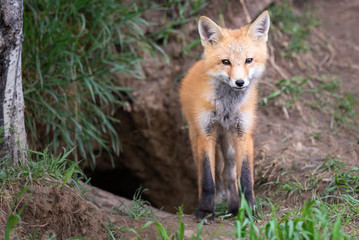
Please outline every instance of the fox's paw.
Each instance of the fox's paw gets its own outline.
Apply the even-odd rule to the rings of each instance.
[[[208,225],[212,223],[214,220],[214,212],[201,210],[196,210],[195,215],[194,213],[197,222],[199,223],[200,222],[203,220],[204,220],[204,225]]]
[[[228,214],[232,214],[233,216],[237,216],[238,214],[238,207],[236,208],[228,208],[227,213]]]

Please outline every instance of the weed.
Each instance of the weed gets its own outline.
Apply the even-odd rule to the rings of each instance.
[[[14,165],[11,160],[4,159],[0,164],[0,179],[2,183],[2,187],[8,184],[11,184],[17,181],[23,181],[27,183],[32,183],[36,180],[46,178],[56,179],[60,179],[63,187],[66,184],[80,186],[78,180],[84,176],[83,172],[78,168],[78,162],[74,162],[67,159],[72,150],[63,153],[56,156],[48,152],[48,147],[43,152],[39,152],[30,150],[27,150],[29,157],[29,161],[20,163],[18,165]]]
[[[321,132],[314,132],[311,134],[311,138],[318,140],[322,139],[321,138]]]
[[[314,174],[318,173],[319,172],[326,171],[330,172],[334,171],[338,171],[340,167],[341,168],[344,167],[344,163],[339,159],[335,157],[327,156],[326,158],[325,156],[323,163],[319,165],[318,166],[313,173]]]
[[[257,227],[251,213],[251,209],[245,201],[242,201],[241,206],[239,210],[237,219],[234,224],[235,231],[217,235],[235,235],[237,239],[335,239],[353,239],[342,230],[340,223],[342,219],[341,215],[336,218],[334,223],[329,219],[326,213],[326,209],[321,206],[317,207],[318,203],[316,201],[312,201],[304,205],[296,212],[290,211],[282,217],[278,219],[278,209],[279,205],[276,207],[272,206],[272,211],[271,218],[260,228]]]
[[[146,37],[142,29],[146,26],[153,24],[140,17],[143,12],[161,8],[157,5],[149,4],[143,0],[143,9],[134,2],[89,0],[63,1],[59,0],[51,1],[32,0],[24,2],[24,55],[23,59],[24,85],[24,95],[27,106],[25,110],[27,127],[34,142],[39,142],[39,136],[48,136],[48,141],[52,143],[51,148],[53,152],[64,144],[69,147],[78,146],[73,152],[76,158],[90,159],[90,165],[94,168],[96,157],[93,144],[100,145],[105,151],[118,155],[121,149],[119,137],[112,124],[119,121],[112,117],[116,108],[124,105],[132,89],[117,85],[118,81],[113,73],[120,73],[129,75],[135,78],[141,78],[143,74],[140,65],[142,59],[139,53],[145,51],[155,55],[158,51],[165,53],[151,38]]]
[[[152,33],[147,36],[152,38],[158,43],[162,45],[166,48],[168,41],[170,37],[176,37],[176,40],[181,42],[183,50],[182,49],[181,54],[185,57],[191,59],[197,59],[189,55],[192,49],[201,43],[199,37],[189,44],[185,33],[189,33],[187,29],[183,29],[182,26],[186,27],[186,24],[191,21],[193,21],[199,16],[197,16],[200,11],[207,6],[208,2],[204,0],[185,1],[175,0],[170,0],[163,4],[163,8],[165,9],[163,18],[164,20],[161,28],[157,29]],[[179,16],[174,19],[168,19],[167,15],[169,12],[173,12]]]
[[[169,64],[169,57],[160,45],[166,47],[168,40],[171,36],[179,37],[183,44],[185,56],[194,47],[200,43],[199,39],[191,43],[187,43],[186,36],[178,29],[189,21],[194,20],[199,11],[209,3],[203,0],[185,1],[173,0],[159,4],[155,4],[146,0],[128,2],[112,0],[103,1],[99,0],[51,1],[32,0],[24,3],[24,55],[23,59],[24,85],[26,124],[33,142],[39,142],[39,136],[52,143],[51,148],[53,152],[61,146],[77,147],[73,152],[75,159],[87,159],[91,167],[95,168],[97,153],[93,145],[100,146],[100,150],[108,152],[113,165],[113,156],[118,155],[122,149],[120,138],[113,125],[119,121],[113,117],[119,106],[125,106],[127,102],[133,100],[131,96],[131,88],[120,86],[114,73],[118,73],[138,79],[143,77],[141,62],[145,60],[141,57],[147,53],[154,57],[161,53]],[[143,18],[143,14],[149,11],[163,11],[163,18],[158,18],[158,22],[151,22]],[[169,20],[167,14],[172,11],[179,16]],[[150,27],[154,27],[148,33],[143,30]]]
[[[136,236],[138,240],[142,240],[143,239],[140,235],[142,231],[143,231],[152,225],[154,225],[156,229],[156,235],[157,235],[156,239],[175,240],[182,240],[186,239],[195,240],[200,240],[205,239],[203,231],[204,220],[199,223],[198,226],[197,231],[194,235],[189,238],[185,235],[185,225],[182,220],[183,210],[183,206],[180,206],[177,214],[178,216],[178,228],[175,232],[168,229],[162,224],[159,222],[153,221],[149,221],[145,223],[141,229],[137,231],[133,228],[117,227],[113,226],[113,224],[109,223],[105,226],[109,232],[110,239],[116,239],[114,235],[120,231],[127,231],[132,233]],[[214,239],[216,235],[216,230],[210,237],[209,239]]]
[[[358,114],[355,109],[358,102],[358,98],[350,93],[339,93],[340,85],[340,81],[335,77],[323,75],[313,76],[312,79],[318,82],[317,83],[316,91],[313,92],[317,100],[317,103],[310,103],[310,106],[323,111],[330,112],[332,116],[330,124],[330,128],[333,129],[334,125],[341,126],[346,125],[354,128],[355,129],[358,122]],[[313,82],[309,83],[314,86]]]
[[[297,179],[294,180],[296,181],[292,181],[286,180],[288,181],[282,182],[281,181],[280,186],[278,190],[281,191],[288,193],[289,196],[295,193],[299,193],[303,191],[307,191],[309,189],[304,185]]]
[[[290,4],[288,0],[285,1],[282,1],[272,5],[268,10],[270,13],[272,21],[271,27],[281,40],[284,50],[280,52],[282,56],[288,56],[292,57],[303,51],[307,51],[310,49],[308,40],[306,38],[314,27],[319,25],[322,23],[309,11],[305,11],[302,15],[295,12],[293,7]]]
[[[106,225],[105,223],[104,225],[108,232],[108,239],[110,239],[115,240],[120,238],[122,234],[121,231],[124,228],[122,227],[116,226],[110,221],[108,221]]]
[[[346,93],[340,96],[336,96],[337,100],[339,103],[336,108],[333,112],[333,118],[337,123],[339,125],[355,125],[355,122],[354,117],[357,117],[358,115],[355,110],[354,110],[356,106],[358,101],[356,97],[352,94],[348,93]]]
[[[156,217],[151,207],[150,203],[142,199],[141,199],[143,192],[147,190],[147,189],[142,190],[142,188],[141,187],[136,190],[136,191],[131,202],[130,206],[127,206],[122,200],[120,205],[114,208],[113,209],[113,214],[120,213],[120,214],[124,214],[129,217],[131,218],[138,219],[143,218],[148,219]]]
[[[13,214],[15,204],[16,204],[18,199],[23,195],[25,194],[28,189],[28,186],[24,188],[17,194],[12,203],[9,211],[9,215],[8,219],[6,223],[5,234],[4,239],[6,240],[10,240],[10,238],[11,230],[15,229],[18,223],[21,222],[21,215],[23,210],[26,205],[26,203],[25,203],[17,213]],[[29,196],[27,200],[28,201],[29,200]]]
[[[333,129],[334,125],[341,126],[345,125],[353,128],[359,130],[357,127],[358,123],[358,114],[355,109],[359,99],[351,93],[338,93],[340,86],[340,81],[334,77],[320,75],[305,78],[298,76],[291,77],[290,79],[282,79],[275,84],[275,88],[269,95],[262,98],[259,104],[266,105],[270,101],[274,100],[280,97],[285,100],[281,104],[286,108],[293,106],[295,102],[302,94],[307,93],[312,94],[316,98],[316,102],[311,102],[306,99],[305,104],[318,110],[331,113],[332,117],[331,116],[330,128]],[[317,135],[313,135],[313,138],[319,138],[321,133],[314,133]]]
[[[338,193],[358,194],[359,192],[359,169],[358,167],[354,167],[348,171],[340,172],[336,173],[333,177],[331,181],[326,189],[326,194],[340,194]]]
[[[259,231],[259,237],[251,239],[324,239],[339,237],[336,239],[350,239],[350,236],[345,233],[341,228],[340,222],[342,217],[338,216],[334,224],[329,220],[325,210],[316,206],[317,202],[316,201],[312,201],[300,208],[299,213],[290,212],[280,219],[277,219],[276,214],[272,212],[272,219],[267,222]]]
[[[330,204],[319,199],[310,201],[310,202],[299,207],[295,210],[289,211],[283,215],[279,208],[279,204],[275,206],[267,199],[264,204],[271,208],[271,212],[270,216],[261,227],[257,227],[256,220],[252,214],[252,210],[245,200],[244,196],[241,197],[241,205],[238,212],[238,216],[235,219],[233,232],[217,233],[217,230],[211,234],[210,239],[214,239],[217,237],[228,236],[232,236],[236,239],[356,239],[344,232],[343,227],[351,221],[357,219],[359,208],[359,201],[346,193],[341,199],[347,204]],[[164,239],[181,240],[185,239],[185,226],[181,218],[183,211],[183,205],[178,210],[178,229],[173,231],[166,229],[161,223],[152,221],[146,222],[142,228],[138,231],[131,228],[117,228],[117,230],[125,231],[129,231],[136,235],[137,239],[143,239],[140,235],[142,231],[152,225],[156,226],[157,235],[157,239]],[[204,239],[203,225],[204,221],[197,225],[197,233],[188,239]]]
[[[228,219],[232,219],[233,217],[233,215],[232,214],[228,214],[227,211],[227,203],[223,202],[225,203],[220,203],[216,204],[215,209],[215,217],[220,219],[223,220]]]
[[[298,96],[298,95],[307,92],[313,92],[313,89],[305,89],[303,86],[308,82],[309,78],[303,78],[299,76],[295,76],[289,79],[283,79],[276,83],[277,89],[273,91],[267,96],[262,98],[262,99],[259,104],[266,105],[270,99],[271,100],[272,100],[282,95],[283,94],[292,96],[294,101]],[[286,102],[286,105],[289,106],[293,104],[293,101],[290,101]]]

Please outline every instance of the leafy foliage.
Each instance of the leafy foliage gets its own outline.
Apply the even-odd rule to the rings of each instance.
[[[136,191],[131,202],[130,206],[128,206],[123,202],[117,207],[113,208],[113,213],[118,213],[123,214],[131,218],[137,219],[144,218],[153,218],[155,215],[151,207],[150,203],[142,199],[142,195],[145,190],[146,192],[146,188],[143,191],[141,187],[136,190]]]
[[[24,83],[24,95],[26,102],[26,124],[29,129],[33,142],[39,141],[40,136],[45,138],[52,143],[51,148],[55,150],[62,146],[79,146],[74,152],[76,157],[91,159],[91,166],[95,165],[96,154],[93,148],[94,144],[99,145],[104,150],[118,155],[121,149],[119,137],[113,125],[117,120],[113,118],[114,110],[119,106],[123,106],[130,93],[131,89],[119,86],[114,73],[128,74],[134,78],[142,78],[142,73],[140,63],[142,59],[139,52],[144,51],[154,54],[161,48],[143,33],[143,27],[153,24],[140,17],[143,12],[158,9],[158,5],[148,4],[145,0],[140,8],[134,1],[127,4],[122,1],[110,0],[103,1],[94,0],[63,1],[59,0],[49,1],[31,0],[24,3],[24,48],[23,61]]]
[[[268,9],[273,23],[271,26],[279,36],[285,41],[284,50],[281,54],[283,56],[295,56],[300,52],[309,50],[309,43],[306,38],[309,34],[311,29],[316,26],[321,24],[310,11],[306,11],[302,14],[296,13],[294,9],[290,4],[288,0],[284,0],[286,1],[281,1],[274,4]]]
[[[32,183],[36,180],[45,178],[50,179],[61,180],[61,185],[80,186],[78,180],[84,177],[82,170],[78,166],[79,162],[75,162],[68,159],[68,157],[74,149],[67,152],[65,151],[56,156],[53,154],[48,152],[48,147],[42,152],[28,150],[29,157],[29,161],[23,162],[16,165],[13,164],[12,160],[8,159],[3,159],[0,164],[0,178],[1,188],[3,188],[7,185],[19,182]]]
[[[122,149],[119,134],[113,126],[119,121],[113,117],[117,109],[132,100],[130,93],[132,89],[120,85],[116,76],[131,76],[135,80],[143,77],[141,62],[145,60],[142,56],[162,54],[169,64],[169,57],[161,46],[166,47],[169,37],[178,36],[183,45],[187,45],[185,35],[178,29],[185,23],[193,19],[196,14],[208,4],[204,0],[184,1],[172,0],[166,3],[156,4],[148,0],[133,1],[99,0],[51,1],[32,0],[24,2],[24,38],[23,49],[24,95],[26,103],[26,125],[29,130],[32,142],[51,143],[51,151],[66,146],[70,148],[78,146],[73,152],[76,159],[88,159],[91,167],[95,167],[97,155],[102,153],[97,151],[105,150],[110,158],[119,154]],[[163,12],[163,17],[158,18],[155,22],[148,21],[142,16],[149,11]],[[166,15],[168,11],[173,11],[179,14],[179,18],[167,19]],[[188,46],[184,47],[188,51],[200,42],[196,41]]]

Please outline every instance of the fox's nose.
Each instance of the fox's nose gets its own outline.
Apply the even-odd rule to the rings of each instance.
[[[245,83],[244,80],[236,80],[235,83],[238,87],[243,87],[244,83]]]

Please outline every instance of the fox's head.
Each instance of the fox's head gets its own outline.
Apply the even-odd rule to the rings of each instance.
[[[261,75],[265,68],[265,64],[267,57],[267,48],[266,44],[268,37],[268,32],[270,24],[269,13],[265,11],[252,23],[239,29],[233,30],[220,27],[209,18],[202,16],[199,20],[198,26],[202,44],[204,48],[205,63],[207,71],[212,78],[216,81],[222,81],[235,89],[242,90],[246,88],[257,78]]]

